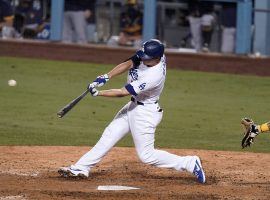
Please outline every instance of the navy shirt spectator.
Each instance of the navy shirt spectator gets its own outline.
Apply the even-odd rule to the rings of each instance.
[[[8,37],[12,37],[12,36],[13,28],[12,30],[13,21],[14,17],[12,8],[9,1],[5,0],[0,0],[0,26],[1,36]]]
[[[236,27],[236,3],[225,3],[224,2],[223,7],[221,14],[221,24],[226,27]]]
[[[5,0],[0,0],[0,23],[6,22],[8,19],[13,18],[13,13],[12,8],[9,1]]]
[[[26,26],[37,26],[43,22],[43,11],[42,4],[40,0],[21,0],[19,4],[16,8],[16,13],[19,13],[23,15],[25,20],[24,22]]]
[[[221,14],[222,35],[221,50],[221,52],[226,53],[234,53],[235,49],[236,28],[236,12],[237,14],[236,5],[237,7],[236,3],[223,3],[223,8]]]
[[[43,5],[41,0],[21,0],[15,10],[16,15],[15,17],[16,21],[20,21],[20,23],[16,23],[16,28],[19,33],[21,33],[24,38],[30,38],[34,39],[36,38],[38,33],[42,31],[45,19],[43,11]]]
[[[134,41],[135,42],[141,39],[142,33],[143,16],[141,11],[139,10],[137,1],[135,0],[127,0],[127,3],[120,15],[120,27],[119,44],[122,45],[134,45]]]

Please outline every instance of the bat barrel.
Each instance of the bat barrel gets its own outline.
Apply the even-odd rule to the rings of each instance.
[[[86,91],[85,91],[79,96],[73,100],[67,105],[59,111],[58,110],[57,115],[60,119],[61,118],[68,112],[80,101],[81,101],[82,98],[87,95],[88,91],[87,89]]]

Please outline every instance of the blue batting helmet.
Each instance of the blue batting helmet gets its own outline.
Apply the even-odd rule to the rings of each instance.
[[[164,46],[159,40],[155,39],[151,39],[147,41],[143,44],[143,45],[141,50],[137,51],[136,53],[141,59],[142,60],[149,60],[162,57],[164,53]]]

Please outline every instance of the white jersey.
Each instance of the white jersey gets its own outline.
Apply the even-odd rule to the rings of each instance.
[[[214,22],[215,19],[213,15],[209,14],[204,14],[201,18],[201,24],[204,26],[212,26]]]
[[[166,59],[164,54],[163,56],[158,64],[152,67],[149,67],[145,65],[141,61],[139,66],[133,66],[129,71],[128,75],[126,88],[129,92],[133,96],[135,100],[141,102],[145,104],[150,104],[155,103],[158,101],[163,89],[165,81],[166,73]]]

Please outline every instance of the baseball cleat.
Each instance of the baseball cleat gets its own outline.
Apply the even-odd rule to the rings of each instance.
[[[206,179],[204,171],[201,164],[200,158],[197,156],[196,155],[195,166],[193,170],[193,174],[197,177],[197,180],[201,183],[205,183],[206,181]]]
[[[71,167],[61,167],[58,171],[59,175],[62,177],[67,178],[76,177],[81,178],[83,179],[88,178],[88,173],[86,173],[80,170],[76,169],[71,169]]]

